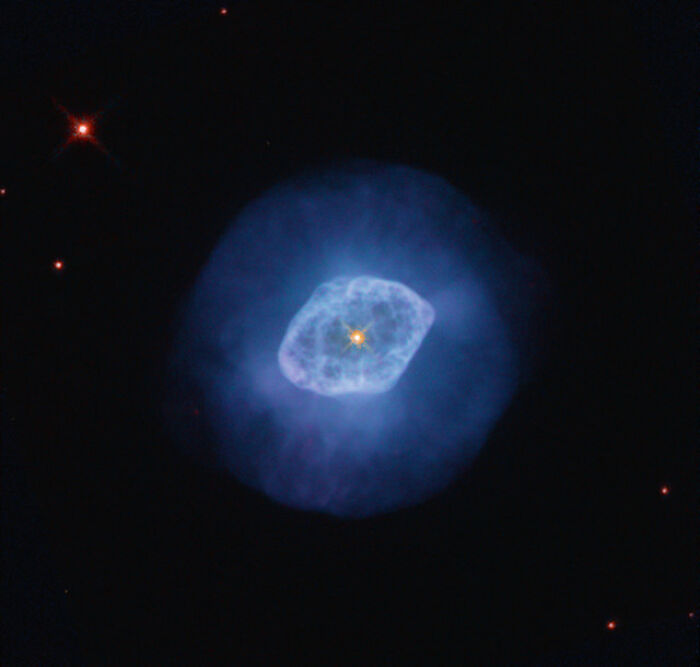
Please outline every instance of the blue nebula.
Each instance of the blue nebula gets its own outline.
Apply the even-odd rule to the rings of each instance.
[[[406,368],[434,320],[434,309],[414,292],[402,284],[369,276],[340,277],[319,286],[290,324],[278,354],[280,370],[295,385],[329,396],[357,393],[380,393],[392,388]]]
[[[530,297],[521,287],[535,268],[489,229],[487,217],[446,180],[412,168],[369,162],[355,162],[304,174],[271,189],[243,209],[215,249],[186,302],[172,358],[172,375],[182,396],[196,396],[210,427],[210,439],[216,444],[217,462],[243,483],[288,506],[346,517],[366,517],[419,503],[447,486],[469,467],[527,371]],[[349,334],[364,329],[366,345],[356,345]],[[186,430],[174,428],[186,441]]]

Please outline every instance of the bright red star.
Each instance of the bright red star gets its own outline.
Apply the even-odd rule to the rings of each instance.
[[[61,271],[64,267],[64,263],[61,259],[56,259],[53,263],[53,268],[57,271]]]
[[[606,626],[608,630],[615,630],[617,626],[617,624],[615,620],[611,620],[607,622]]]
[[[659,490],[660,494],[664,496],[668,495],[670,493],[670,489],[669,486],[666,485],[662,485]]]
[[[5,196],[7,192],[6,188],[2,187],[1,189],[0,187],[0,196]]]
[[[65,141],[57,150],[55,155],[60,154],[67,147],[74,142],[88,143],[94,146],[106,154],[107,152],[98,139],[96,135],[96,122],[102,113],[101,111],[90,116],[85,116],[79,117],[72,114],[64,107],[54,100],[54,103],[60,112],[66,117],[69,127],[69,134]]]
[[[225,7],[222,7],[220,10],[219,14],[223,16],[227,15],[228,11],[229,10]]]

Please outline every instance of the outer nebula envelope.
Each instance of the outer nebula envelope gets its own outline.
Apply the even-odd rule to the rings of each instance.
[[[188,449],[214,451],[213,461],[247,485],[288,506],[348,517],[363,517],[416,504],[445,487],[469,466],[518,387],[528,356],[530,297],[523,288],[535,268],[488,231],[488,219],[445,180],[407,167],[361,162],[309,173],[275,187],[244,208],[212,254],[184,306],[172,359],[167,407],[173,431]],[[182,415],[196,402],[209,428],[199,440]]]
[[[292,320],[279,351],[279,362],[282,373],[296,385],[329,396],[353,393],[377,393],[389,390],[402,374],[434,320],[434,309],[416,294],[402,284],[366,276],[354,278],[342,277],[321,285],[314,292],[310,300]],[[347,322],[368,323],[363,327],[347,325]]]

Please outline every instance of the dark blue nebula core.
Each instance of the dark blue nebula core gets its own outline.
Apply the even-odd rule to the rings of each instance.
[[[363,517],[415,504],[444,488],[470,465],[522,380],[530,304],[521,286],[532,266],[489,231],[487,217],[443,179],[408,167],[362,162],[308,173],[273,188],[244,208],[211,256],[186,304],[171,364],[181,390],[201,397],[220,463],[245,484],[288,506],[346,517]],[[377,319],[366,334],[371,350],[348,344],[344,328],[362,327]]]

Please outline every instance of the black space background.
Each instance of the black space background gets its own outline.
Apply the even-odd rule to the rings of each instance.
[[[27,5],[12,4],[5,43],[14,45],[3,77],[0,169],[3,285],[3,527],[5,664],[481,664],[693,664],[696,542],[694,193],[696,189],[693,25],[676,10],[663,10],[654,3],[587,3],[574,11],[537,3],[486,3],[449,8],[350,4],[333,10],[303,3],[242,3],[220,18],[214,6],[162,5],[105,3],[114,23],[76,20],[88,3],[58,3],[22,28]],[[543,325],[548,355],[535,380],[521,390],[467,478],[422,507],[353,523],[287,510],[178,454],[159,418],[160,366],[166,358],[176,307],[239,207],[276,181],[305,166],[340,157],[367,157],[400,162],[441,174],[487,209],[512,245],[541,262],[553,288]],[[65,120],[51,104],[52,95],[76,114],[105,108],[98,131],[113,160],[89,146],[75,145],[49,160],[66,135]],[[193,432],[206,417],[190,406]],[[67,264],[59,275],[50,266],[57,256]],[[604,628],[609,618],[620,623],[614,634]]]

